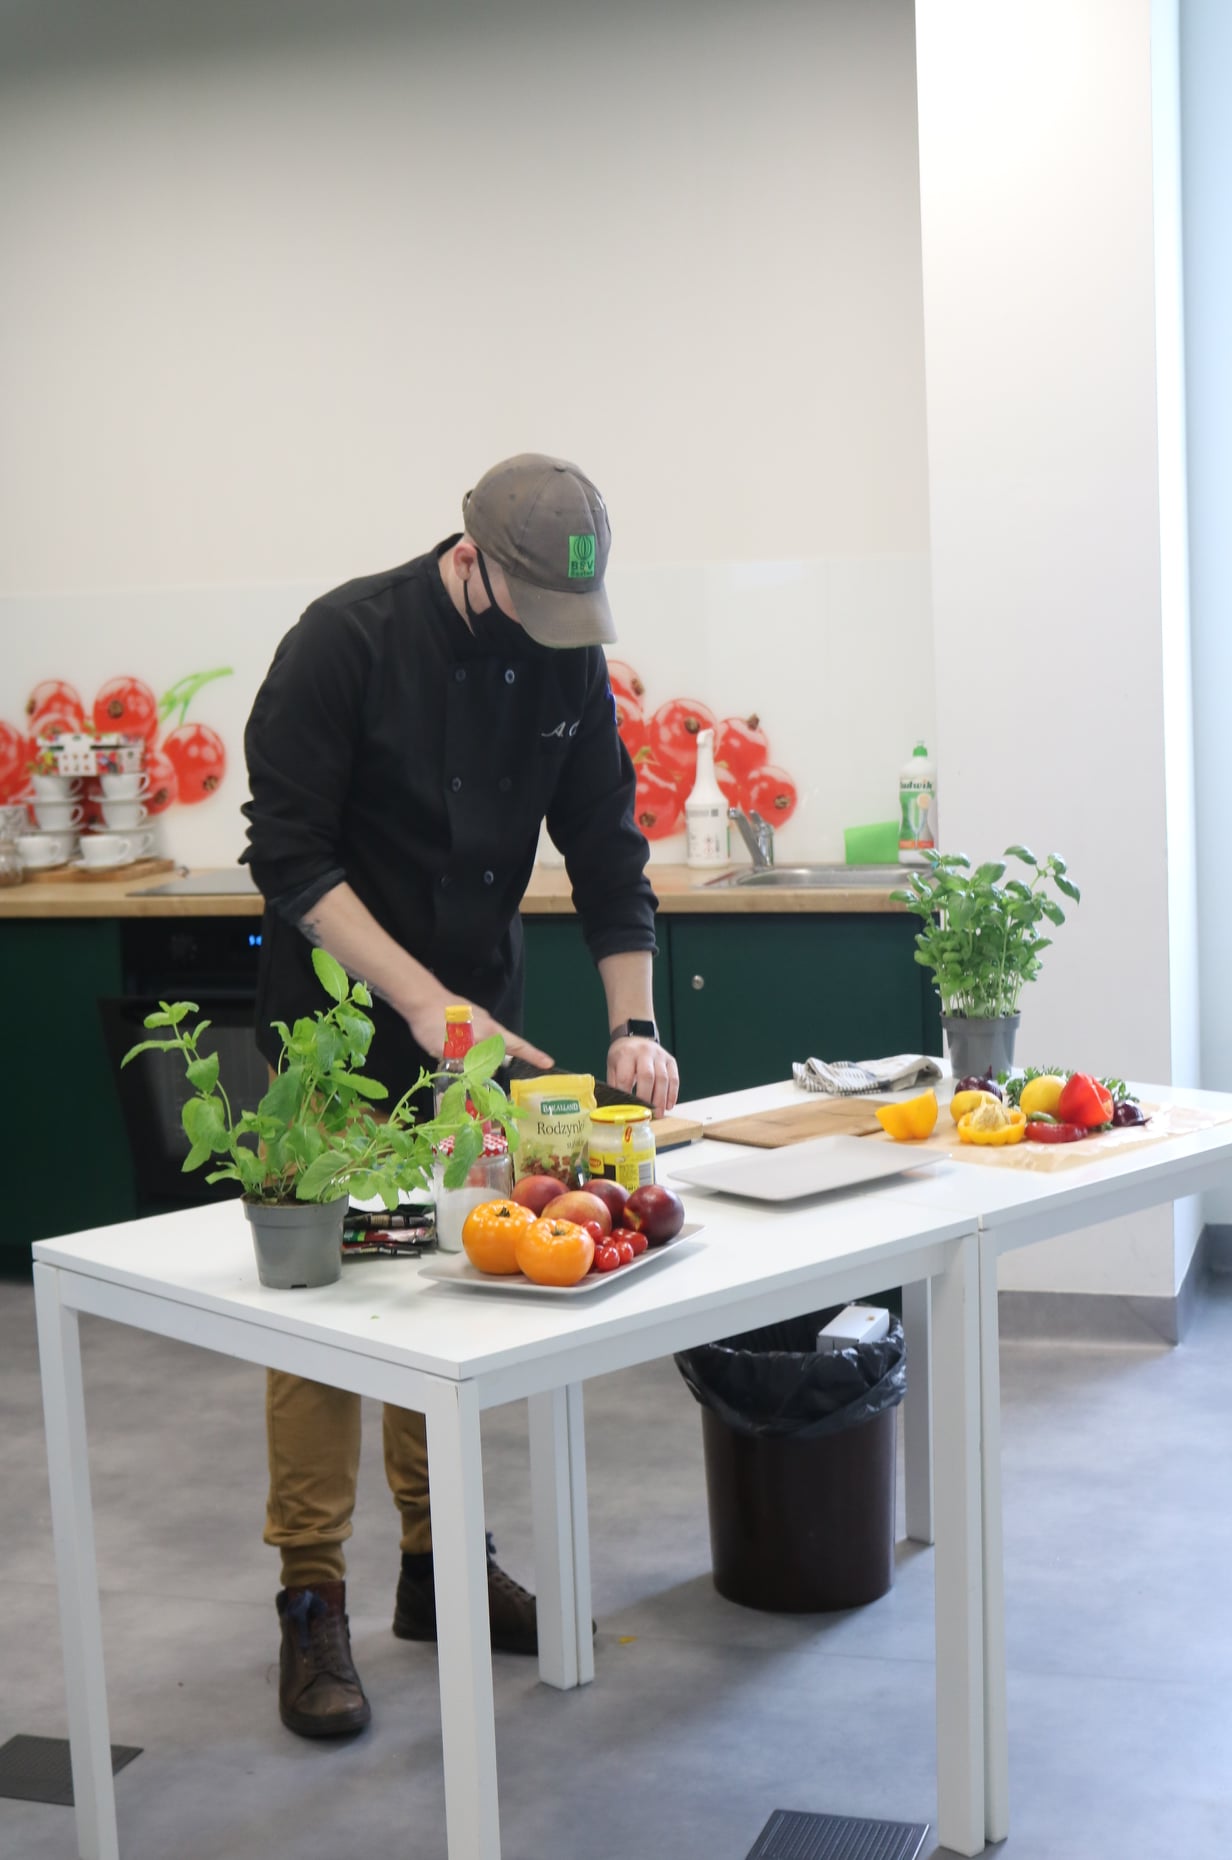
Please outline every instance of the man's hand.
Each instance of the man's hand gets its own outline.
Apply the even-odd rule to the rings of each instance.
[[[441,990],[439,998],[424,1005],[418,1005],[404,1016],[417,1043],[423,1050],[439,1059],[443,1054],[445,1035],[445,1005],[462,1004],[466,998]],[[471,1003],[475,1043],[498,1034],[504,1039],[507,1057],[519,1058],[549,1069],[553,1063],[552,1057],[520,1036],[505,1028],[483,1009]]]
[[[656,1116],[662,1116],[676,1104],[679,1088],[678,1069],[674,1057],[655,1041],[644,1037],[631,1036],[612,1041],[608,1051],[607,1083],[653,1105]]]

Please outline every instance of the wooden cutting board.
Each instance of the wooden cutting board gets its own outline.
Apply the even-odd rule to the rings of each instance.
[[[855,1136],[870,1135],[881,1130],[874,1111],[884,1099],[819,1097],[776,1109],[706,1124],[704,1134],[709,1139],[762,1148],[778,1148],[828,1134]]]
[[[704,1135],[711,1134],[699,1121],[668,1115],[651,1122],[650,1128],[658,1153],[682,1147],[701,1140]]]

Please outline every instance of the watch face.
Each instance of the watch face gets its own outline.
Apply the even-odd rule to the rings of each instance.
[[[628,1031],[630,1036],[643,1037],[651,1039],[657,1039],[657,1032],[654,1021],[630,1019],[628,1023]]]

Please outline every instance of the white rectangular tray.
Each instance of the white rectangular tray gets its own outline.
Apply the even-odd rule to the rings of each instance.
[[[671,1178],[711,1190],[771,1202],[793,1200],[857,1186],[938,1162],[936,1153],[921,1153],[910,1144],[888,1143],[835,1134],[769,1150],[724,1145],[730,1155],[699,1158],[670,1166]]]
[[[607,1273],[588,1275],[575,1285],[564,1287],[545,1286],[533,1283],[522,1275],[493,1275],[480,1272],[464,1254],[439,1257],[421,1268],[420,1277],[458,1289],[557,1298],[572,1298],[616,1287],[644,1268],[654,1265],[672,1255],[673,1249],[699,1232],[702,1224],[686,1222],[678,1235],[658,1247],[652,1247],[635,1258],[632,1263]]]

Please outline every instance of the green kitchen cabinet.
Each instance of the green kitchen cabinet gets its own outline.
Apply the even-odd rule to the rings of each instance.
[[[940,1021],[930,977],[914,960],[915,921],[904,913],[803,913],[788,915],[720,915],[672,918],[669,937],[673,1033],[684,1098],[694,1098],[790,1078],[792,1062],[811,1057],[854,1060],[903,1052],[941,1053]]]
[[[526,979],[523,1026],[526,1037],[551,1054],[558,1067],[605,1077],[609,1027],[604,988],[575,916],[529,916],[524,917]],[[664,919],[656,927],[661,949],[655,961],[654,984],[655,1017],[667,1044],[670,1024]]]
[[[29,1275],[30,1245],[34,1240],[132,1219],[137,1208],[129,1152],[97,1008],[98,999],[121,993],[120,925],[111,919],[8,919],[0,924],[9,1026],[5,1124],[9,1161],[0,1206],[0,1275]]]

